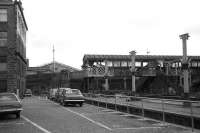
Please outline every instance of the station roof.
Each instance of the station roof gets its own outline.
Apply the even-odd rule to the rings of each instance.
[[[33,67],[29,67],[28,70],[29,72],[33,71],[34,72],[39,72],[48,73],[52,73],[53,71],[54,63],[55,63],[55,72],[60,72],[64,70],[67,71],[71,72],[78,71],[79,71],[79,69],[66,65],[62,63],[60,63],[56,61],[53,63],[54,62],[51,62],[46,64],[40,65],[42,66]]]
[[[106,60],[111,61],[130,61],[131,59],[131,55],[97,55],[89,54],[85,54],[83,58],[83,62],[90,61],[102,61]],[[167,60],[165,61],[170,60],[181,60],[182,58],[182,56],[174,55],[136,55],[136,60]],[[188,56],[189,59],[200,60],[200,56]]]

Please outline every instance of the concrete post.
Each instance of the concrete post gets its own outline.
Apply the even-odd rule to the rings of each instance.
[[[135,60],[136,52],[135,51],[131,51],[130,53],[131,57],[131,66],[132,80],[132,91],[135,95],[136,92],[135,81]]]
[[[189,67],[187,57],[187,41],[189,37],[188,33],[186,34],[184,34],[180,35],[180,39],[182,39],[183,53],[182,65],[184,80],[184,97],[187,98],[188,98],[189,92],[189,79],[188,81],[189,76],[188,67]]]
[[[108,91],[109,89],[108,76],[108,63],[106,59],[105,64],[105,76],[104,74],[105,80],[105,90]]]

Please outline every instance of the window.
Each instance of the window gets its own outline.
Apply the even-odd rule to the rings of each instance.
[[[112,62],[111,61],[107,61],[107,65],[108,67],[112,67]]]
[[[122,67],[127,67],[128,65],[126,61],[122,61],[121,64]]]
[[[137,67],[141,67],[141,62],[135,62],[135,66]]]
[[[0,31],[0,47],[6,46],[7,42],[7,32],[4,32]]]
[[[198,63],[196,62],[192,62],[192,67],[197,67]]]
[[[7,60],[6,56],[0,56],[0,71],[6,71],[7,69]]]
[[[118,61],[114,61],[113,63],[114,67],[120,67],[120,62]]]
[[[0,22],[7,22],[7,9],[0,9]]]

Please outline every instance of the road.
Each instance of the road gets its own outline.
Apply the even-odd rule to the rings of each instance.
[[[33,97],[23,99],[22,101],[24,110],[23,111],[20,119],[15,119],[15,116],[9,115],[0,117],[0,133],[150,133],[169,133],[167,132],[174,133],[190,133],[192,130],[184,128],[178,126],[160,123],[160,122],[153,120],[141,118],[138,116],[134,116],[98,107],[86,104],[83,105],[83,107],[74,106],[70,106],[64,107],[58,104],[48,100],[33,96]]]

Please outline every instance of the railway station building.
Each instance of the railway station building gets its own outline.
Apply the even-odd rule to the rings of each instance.
[[[80,70],[75,68],[56,61],[52,62],[35,67],[28,67],[26,77],[26,88],[31,89],[34,95],[39,95],[44,93],[48,93],[49,89],[56,88],[66,87],[70,87],[69,81],[70,73],[77,71],[81,71]]]
[[[71,72],[70,77],[70,84],[72,88],[80,88],[83,92],[102,93],[106,92],[111,94],[115,93],[124,92],[131,92],[132,85],[131,74],[131,55],[88,55],[88,54],[83,57],[82,71]],[[136,92],[142,95],[182,95],[183,91],[183,87],[182,60],[182,56],[164,55],[136,55],[135,60]],[[189,78],[190,92],[192,93],[199,92],[200,84],[200,56],[188,56],[189,66]],[[106,88],[106,80],[109,82]]]

